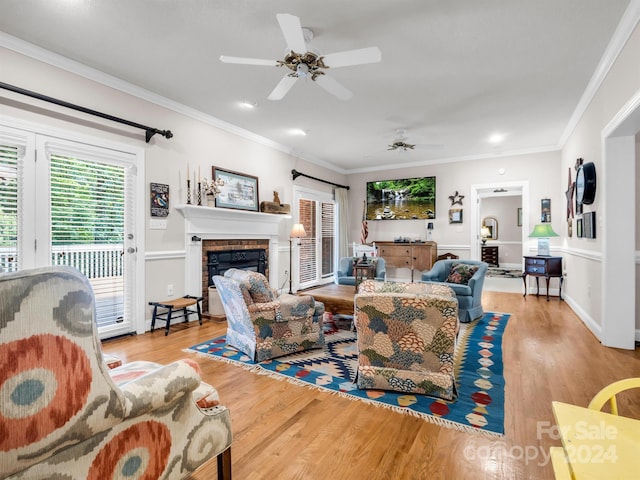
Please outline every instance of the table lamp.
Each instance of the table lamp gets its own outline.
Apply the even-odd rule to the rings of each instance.
[[[427,222],[427,240],[430,241],[432,240],[432,232],[434,228],[434,223],[432,222]]]
[[[293,294],[292,287],[292,242],[294,238],[303,238],[307,236],[306,232],[302,224],[294,224],[290,233],[290,258],[289,281],[289,294]]]
[[[534,229],[529,236],[529,238],[538,238],[538,256],[550,256],[549,239],[551,237],[555,237],[559,236],[552,228],[550,223],[543,223],[535,226]]]
[[[486,226],[482,226],[481,229],[480,236],[481,234],[482,244],[485,245],[488,238],[491,237],[491,233],[490,229]]]

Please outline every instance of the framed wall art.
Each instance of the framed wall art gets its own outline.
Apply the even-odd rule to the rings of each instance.
[[[169,184],[150,183],[150,213],[151,217],[167,217],[169,213]]]
[[[551,200],[547,198],[548,199],[542,199],[541,202],[541,222],[544,223],[550,223],[551,221]]]
[[[576,237],[581,238],[583,237],[583,222],[582,218],[578,218],[576,221]]]
[[[459,223],[463,223],[463,210],[461,209],[450,209],[449,212],[449,222],[450,224]]]
[[[583,221],[583,237],[585,238],[596,239],[596,212],[585,212],[582,217]]]
[[[259,211],[259,202],[258,179],[257,177],[216,167],[212,167],[212,176],[215,181],[222,180],[224,184],[219,195],[215,198],[215,206],[225,208],[255,211]]]

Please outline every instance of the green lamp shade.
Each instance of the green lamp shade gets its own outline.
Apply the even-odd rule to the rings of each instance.
[[[529,237],[538,239],[538,256],[549,256],[550,254],[549,237],[555,237],[559,236],[552,228],[550,223],[543,223],[535,226]]]
[[[554,232],[552,228],[550,223],[545,223],[543,224],[539,224],[534,227],[534,229],[529,236],[531,238],[544,238],[555,237],[560,236],[555,232]]]

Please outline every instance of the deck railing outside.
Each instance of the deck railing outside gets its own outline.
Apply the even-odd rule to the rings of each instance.
[[[96,300],[96,315],[98,327],[122,321],[124,313],[124,258],[123,245],[62,245],[60,246],[52,246],[51,259],[51,265],[64,265],[76,268],[86,276],[92,285]],[[18,270],[18,256],[15,248],[2,247],[0,251],[0,272],[10,272]]]

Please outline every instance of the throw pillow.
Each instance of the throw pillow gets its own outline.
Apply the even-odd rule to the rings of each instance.
[[[478,269],[478,266],[461,263],[452,263],[450,272],[445,282],[458,284],[467,285],[471,279]]]

